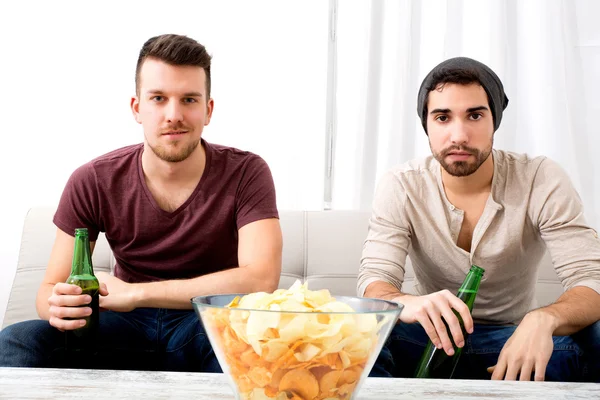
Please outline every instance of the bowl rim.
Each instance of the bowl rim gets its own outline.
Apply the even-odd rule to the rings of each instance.
[[[402,303],[375,298],[367,298],[355,296],[332,296],[337,302],[340,299],[356,299],[363,301],[386,304],[392,307],[391,309],[381,310],[354,311],[350,312],[318,311],[292,311],[270,310],[251,308],[241,308],[237,307],[228,309],[244,311],[265,312],[291,314],[317,314],[346,315],[369,314],[379,314],[383,313],[388,314],[399,313],[403,310],[404,306]],[[230,296],[234,298],[237,296],[241,297],[246,295],[249,293],[228,293],[224,294],[214,294],[195,296],[190,299],[192,305],[197,304],[207,308],[222,309],[226,309],[227,307],[218,305],[214,305],[195,301],[197,299],[213,297],[223,297]]]

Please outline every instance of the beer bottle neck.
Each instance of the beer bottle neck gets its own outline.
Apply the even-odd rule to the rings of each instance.
[[[75,243],[73,256],[72,265],[71,275],[94,275],[93,271],[89,238],[87,235],[76,235],[75,239]]]
[[[482,279],[482,274],[476,271],[470,271],[465,279],[458,292],[457,297],[464,301],[468,307],[470,311],[472,311],[474,302]]]

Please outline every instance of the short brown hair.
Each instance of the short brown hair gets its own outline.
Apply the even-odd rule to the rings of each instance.
[[[211,84],[210,68],[211,62],[211,57],[204,46],[195,40],[183,35],[168,34],[152,37],[145,42],[139,54],[137,62],[135,78],[136,92],[139,96],[140,78],[140,71],[144,61],[148,58],[152,58],[157,59],[171,65],[182,66],[196,66],[204,69],[206,77],[206,86],[207,102],[210,98]]]

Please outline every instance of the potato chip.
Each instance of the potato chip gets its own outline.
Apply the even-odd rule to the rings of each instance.
[[[309,371],[302,369],[293,369],[286,373],[281,379],[279,386],[280,391],[288,391],[298,395],[304,399],[313,399],[319,394],[319,383],[313,374]]]
[[[274,362],[283,356],[289,349],[288,344],[282,341],[278,341],[274,339],[267,342],[262,345],[262,357],[265,361],[270,362]]]
[[[353,383],[359,379],[362,372],[362,369],[356,367],[352,367],[343,371],[343,373],[341,376],[343,382],[345,383],[349,383],[349,384]]]
[[[262,388],[266,386],[270,383],[272,377],[272,373],[264,367],[259,366],[251,368],[247,375],[249,379],[253,381],[258,387]]]
[[[308,343],[300,347],[299,351],[294,354],[294,356],[298,361],[303,362],[312,360],[316,356],[321,352],[321,348],[309,343]]]
[[[334,389],[337,389],[339,379],[341,378],[343,371],[332,370],[325,374],[324,374],[319,383],[321,393],[327,395],[331,395]]]

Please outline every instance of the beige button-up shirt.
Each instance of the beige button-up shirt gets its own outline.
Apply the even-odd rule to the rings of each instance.
[[[446,288],[455,294],[473,263],[486,270],[474,305],[473,316],[476,322],[500,324],[518,323],[534,305],[535,286],[540,261],[548,248],[558,276],[566,290],[576,286],[586,286],[600,293],[600,241],[596,232],[585,223],[582,203],[568,176],[558,164],[545,157],[530,157],[494,149],[493,153],[494,169],[491,192],[482,215],[474,229],[470,254],[456,245],[465,212],[452,205],[446,197],[441,178],[441,165],[432,157],[412,161],[397,167],[386,173],[379,182],[374,200],[368,235],[365,241],[357,286],[358,295],[362,296],[367,286],[374,281],[384,281],[401,290],[405,272],[404,265],[408,254],[414,268],[416,293],[423,296]]]

